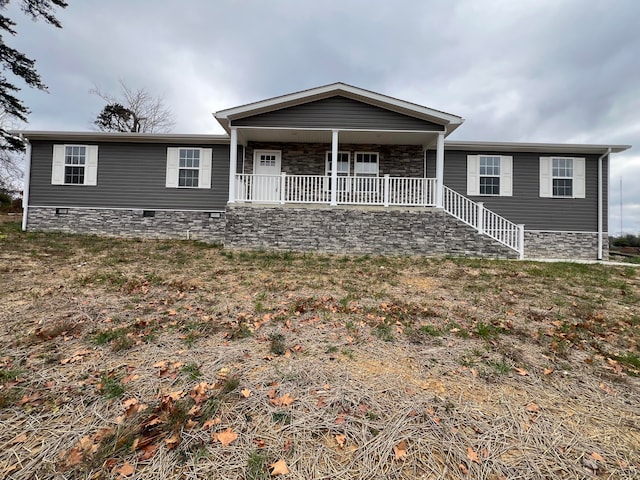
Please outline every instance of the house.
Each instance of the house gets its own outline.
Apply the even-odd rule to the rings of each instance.
[[[28,145],[23,222],[23,230],[65,231],[120,236],[193,239],[221,243],[230,248],[424,255],[459,255],[513,258],[608,258],[607,228],[609,163],[611,154],[631,148],[625,145],[561,144],[451,141],[446,138],[464,123],[461,117],[345,84],[336,83],[216,112],[215,117],[227,135],[197,135],[36,131],[21,132]]]

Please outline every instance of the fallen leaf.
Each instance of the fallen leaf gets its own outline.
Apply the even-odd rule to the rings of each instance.
[[[158,446],[154,444],[150,444],[145,446],[141,448],[143,452],[139,459],[140,461],[144,461],[148,460],[154,456],[157,451],[159,447]]]
[[[28,437],[27,436],[26,434],[22,433],[14,438],[11,442],[13,444],[22,443],[26,441]]]
[[[128,461],[126,461],[124,465],[120,468],[116,470],[116,472],[123,476],[128,476],[132,475],[135,471],[135,469],[132,464]]]
[[[616,395],[615,391],[610,387],[604,384],[605,383],[600,383],[599,386],[600,390],[601,389],[608,394],[614,396]]]
[[[514,368],[514,369],[518,375],[523,376],[529,375],[528,374],[528,372],[524,369],[518,367]]]
[[[549,375],[553,373],[554,371],[554,369],[552,368],[545,368],[543,372],[544,375]]]
[[[533,403],[530,403],[526,408],[527,411],[537,413],[540,411],[539,406]]]
[[[206,420],[203,424],[203,429],[208,429],[215,425],[217,425],[221,423],[221,419],[217,417],[218,418]]]
[[[244,389],[240,392],[244,398],[246,398],[250,397],[252,393],[250,389]]]
[[[289,474],[289,470],[287,466],[285,461],[282,459],[270,465],[272,469],[271,474],[273,476]]]
[[[224,448],[227,446],[238,438],[238,435],[232,431],[230,427],[223,432],[217,433],[212,434],[212,438],[220,442]]]
[[[181,439],[179,434],[177,433],[176,433],[169,438],[165,439],[165,445],[166,443],[168,449],[170,450],[174,448],[180,443]]]
[[[77,465],[81,463],[83,459],[83,455],[81,451],[77,448],[72,448],[69,452],[67,456],[66,463],[67,466],[73,466]]]
[[[467,456],[469,460],[478,464],[481,464],[481,461],[479,457],[477,452],[476,452],[470,447],[468,447],[467,452]]]
[[[336,436],[335,434],[335,439],[339,446],[343,446],[345,444],[346,440],[346,436],[341,434],[337,434]]]
[[[122,381],[123,384],[126,384],[132,381],[139,379],[139,375],[135,374],[131,374],[123,378]]]
[[[605,462],[604,458],[601,455],[594,451],[590,455],[590,457],[594,460],[598,461]]]
[[[407,449],[407,445],[405,440],[403,440],[393,447],[393,449],[395,456],[395,460],[400,460],[406,458],[407,454],[406,449]]]

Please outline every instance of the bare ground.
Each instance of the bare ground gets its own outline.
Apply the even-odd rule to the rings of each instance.
[[[338,256],[232,251],[193,242],[119,240],[54,234],[20,233],[16,222],[0,222],[0,474],[8,478],[181,478],[260,479],[279,477],[295,479],[538,478],[640,478],[640,271],[633,267],[477,260]]]

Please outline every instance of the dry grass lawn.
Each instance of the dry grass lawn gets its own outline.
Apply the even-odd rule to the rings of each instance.
[[[17,222],[0,223],[0,476],[15,479],[73,478],[252,479],[439,479],[640,478],[640,271],[635,267],[483,260],[234,252],[195,242],[122,240],[57,234],[21,233]]]

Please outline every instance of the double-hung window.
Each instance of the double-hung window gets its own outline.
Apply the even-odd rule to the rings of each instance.
[[[84,184],[86,159],[86,146],[65,146],[65,179],[64,184]]]
[[[52,173],[51,183],[55,185],[89,185],[93,186],[97,185],[98,146],[92,145],[53,145]]]
[[[200,168],[200,156],[201,150],[196,148],[179,148],[179,161],[178,184],[179,187],[198,187],[199,174]]]
[[[480,195],[500,195],[500,176],[501,156],[479,156],[479,191]]]
[[[554,197],[573,197],[573,158],[552,158],[552,193]]]
[[[378,177],[379,167],[379,157],[377,152],[355,152],[354,175],[358,177]]]
[[[512,183],[512,171],[513,157],[501,155],[467,155],[467,195],[472,196],[511,196],[513,188]]]
[[[345,176],[349,176],[350,170],[350,160],[348,152],[339,151],[337,160],[337,175],[345,177]],[[326,152],[326,175],[331,177],[332,173],[332,152]]]
[[[350,171],[350,156],[348,152],[339,151],[337,160],[337,192],[343,192],[350,191],[350,186],[348,178]],[[326,152],[325,172],[325,176],[332,177],[332,152]],[[329,178],[326,185],[326,190],[331,191],[331,179]]]
[[[212,148],[180,147],[168,147],[167,152],[166,175],[166,187],[173,188],[211,188],[212,153]]]
[[[540,197],[566,198],[585,198],[585,159],[574,157],[540,157]]]

